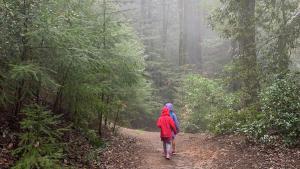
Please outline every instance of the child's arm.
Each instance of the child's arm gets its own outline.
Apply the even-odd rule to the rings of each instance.
[[[161,124],[160,117],[157,121],[157,124],[156,124],[158,128],[161,128]]]
[[[179,130],[180,127],[179,122],[175,113],[174,114],[174,120],[177,132],[178,134],[179,132],[180,128]]]
[[[169,125],[170,123],[171,128],[176,135],[177,133],[176,127],[174,122],[170,117],[169,121]]]

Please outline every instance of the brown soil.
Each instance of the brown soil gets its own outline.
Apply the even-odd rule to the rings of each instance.
[[[166,160],[162,155],[162,144],[159,137],[159,132],[149,132],[145,131],[121,128],[119,131],[120,135],[110,135],[106,141],[107,145],[104,149],[94,149],[82,135],[76,131],[72,131],[69,135],[67,139],[72,141],[68,149],[69,153],[63,161],[64,165],[75,168],[90,169],[300,169],[300,148],[291,149],[283,148],[283,146],[271,147],[267,147],[257,144],[250,144],[244,137],[231,135],[215,137],[209,134],[195,134],[181,133],[176,137],[177,149],[177,154],[173,156],[171,160]],[[11,155],[14,141],[7,137],[0,139],[0,169],[10,168],[14,164],[15,160]]]
[[[120,132],[126,135],[137,139],[138,149],[133,153],[140,157],[141,163],[138,168],[143,169],[228,169],[226,168],[236,169],[296,169],[300,168],[300,150],[298,149],[275,148],[265,147],[261,145],[252,145],[248,143],[244,137],[238,136],[224,136],[214,137],[208,134],[193,134],[181,133],[176,137],[177,149],[177,154],[173,156],[171,160],[164,159],[162,155],[162,146],[158,132],[150,132],[128,129],[120,129]]]

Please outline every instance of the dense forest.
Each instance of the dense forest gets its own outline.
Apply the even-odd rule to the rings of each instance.
[[[121,136],[123,127],[156,132],[156,121],[164,104],[168,102],[173,103],[181,124],[181,130],[186,133],[209,133],[215,136],[232,135],[244,136],[248,142],[266,146],[287,148],[289,152],[299,151],[300,137],[300,0],[112,0],[0,0],[0,148],[0,168],[26,169],[71,168],[109,168],[103,153],[110,144],[123,144],[118,151],[127,151],[135,141]],[[84,145],[88,146],[80,157],[75,153]],[[94,164],[101,155],[101,164]],[[295,161],[300,159],[298,154]],[[73,143],[80,140],[84,142]]]

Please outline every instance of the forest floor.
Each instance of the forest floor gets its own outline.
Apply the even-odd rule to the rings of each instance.
[[[226,169],[250,169],[254,168],[261,169],[300,169],[300,149],[290,149],[279,147],[266,147],[262,145],[251,144],[245,140],[248,140],[241,136],[234,136],[232,135],[215,137],[209,134],[195,134],[181,133],[176,137],[177,149],[177,154],[173,156],[171,160],[164,159],[162,155],[162,146],[158,132],[151,132],[128,129],[120,129],[120,133],[132,137],[136,139],[137,148],[133,154],[138,155],[141,159],[141,163],[138,168],[143,169]]]
[[[171,160],[166,160],[162,155],[162,144],[159,137],[159,132],[151,132],[139,130],[120,128],[117,135],[108,134],[104,139],[106,147],[97,149],[92,148],[87,139],[78,132],[74,130],[70,131],[65,137],[66,142],[69,142],[68,150],[68,154],[62,162],[67,167],[82,169],[300,169],[300,148],[289,149],[279,145],[274,147],[266,146],[249,142],[245,137],[241,136],[231,135],[215,136],[203,133],[199,134],[179,133],[176,139],[177,147],[177,154],[173,156]],[[2,135],[0,138],[0,169],[8,169],[15,163],[16,159],[11,156],[12,144],[17,141],[9,139],[4,139]]]

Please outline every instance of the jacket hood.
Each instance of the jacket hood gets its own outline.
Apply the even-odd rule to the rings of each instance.
[[[170,116],[169,109],[165,106],[164,106],[161,112],[161,116]]]

